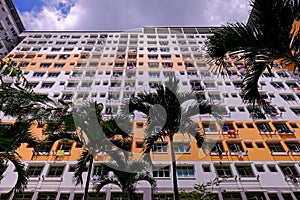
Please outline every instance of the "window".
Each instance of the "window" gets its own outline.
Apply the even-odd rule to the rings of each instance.
[[[245,112],[245,108],[243,107],[238,107],[239,112]]]
[[[233,177],[231,169],[229,165],[225,165],[221,164],[223,165],[215,165],[215,169],[218,176],[218,177],[225,178]]]
[[[190,151],[190,147],[189,143],[174,143],[174,149],[175,153],[189,153]]]
[[[277,169],[275,165],[267,165],[268,168],[270,172],[277,172]]]
[[[218,132],[217,127],[216,129],[216,124],[214,123],[208,123],[210,124],[206,123],[203,123],[202,125],[205,133],[208,132]]]
[[[208,88],[215,88],[216,87],[214,82],[204,82],[204,83],[207,89]]]
[[[266,145],[269,147],[269,148],[271,152],[285,152],[283,148],[280,143],[270,143]]]
[[[290,123],[292,122],[289,123],[292,128],[299,128],[297,124],[295,123]]]
[[[194,177],[195,175],[194,170],[194,166],[177,166],[177,175],[179,178],[182,177]]]
[[[59,150],[63,150],[65,152],[70,152],[72,147],[72,144],[74,143],[60,143],[59,145],[58,143],[57,152]]]
[[[31,200],[33,196],[34,193],[32,192],[20,192],[15,194],[14,200]]]
[[[160,73],[158,72],[149,72],[149,77],[152,78],[158,78],[160,75]]]
[[[210,165],[202,165],[202,168],[204,172],[211,172]]]
[[[48,77],[58,77],[60,73],[49,72],[48,75]]]
[[[274,200],[280,200],[277,194],[278,193],[268,193],[268,195],[269,199]]]
[[[284,200],[293,200],[293,198],[291,194],[292,193],[283,193],[281,194]],[[272,200],[273,200],[273,199],[272,198]]]
[[[56,199],[57,193],[55,192],[39,192],[38,194],[38,198],[36,199],[41,200],[45,200]]]
[[[63,68],[65,64],[66,63],[55,63],[54,66],[54,68]]]
[[[226,123],[224,124],[222,130],[223,128],[223,133],[234,134],[236,133],[236,131],[232,123]]]
[[[241,194],[238,192],[222,192],[223,200],[242,200]]]
[[[70,194],[66,193],[62,193],[61,195],[60,193],[60,197],[59,200],[69,200],[69,198]]]
[[[299,116],[300,114],[300,108],[291,108],[291,109],[295,114]]]
[[[0,30],[4,30],[4,28],[2,22],[0,22]]]
[[[293,132],[293,130],[289,130],[289,129],[285,123],[273,123],[273,124],[278,132],[279,133],[288,133]]]
[[[167,153],[167,143],[157,143],[155,144],[154,144],[152,148],[152,152],[159,153]]]
[[[79,193],[75,194],[74,195],[74,196],[73,200],[82,200],[83,196],[83,194],[77,194]]]
[[[77,87],[78,83],[79,82],[69,82],[67,85],[68,88],[73,88]]]
[[[258,128],[260,132],[273,132],[269,124],[267,123],[257,123],[256,125]]]
[[[278,82],[272,82],[270,83],[274,88],[278,89],[282,89],[280,88],[284,89],[284,85],[282,83]]]
[[[62,45],[66,43],[66,41],[57,41],[56,44],[58,45]]]
[[[264,146],[263,142],[255,142],[257,147],[260,148],[264,148]]]
[[[296,100],[294,95],[290,94],[280,94],[281,97],[286,101],[295,101]]]
[[[231,94],[232,98],[237,98],[238,97],[236,93],[233,93]]]
[[[154,60],[158,59],[158,55],[153,55],[149,54],[148,57],[149,60]]]
[[[246,126],[249,128],[254,128],[253,123],[246,123]]]
[[[245,192],[247,199],[252,200],[250,199],[257,200],[266,200],[266,199],[263,192]]]
[[[60,177],[63,173],[65,166],[50,166],[49,172],[48,172],[47,176],[50,177]]]
[[[265,172],[264,166],[262,165],[255,165],[257,171],[260,172]]]
[[[295,194],[296,199],[300,199],[300,192],[294,192],[294,196]],[[274,199],[274,200],[278,200],[276,199]],[[273,200],[273,199],[272,199],[272,200]]]
[[[229,112],[235,112],[235,110],[236,112],[235,107],[230,107],[232,106],[228,107]]]
[[[224,148],[221,142],[217,142],[216,145],[215,143],[211,150],[211,153],[215,153],[220,155],[224,152]]]
[[[60,38],[62,39],[66,39],[70,37],[70,35],[61,35]]]
[[[33,75],[33,77],[43,77],[45,73],[37,72],[36,71]]]
[[[254,174],[251,166],[250,165],[248,166],[236,166],[236,168],[240,177],[254,177]]]
[[[237,128],[244,128],[243,124],[241,123],[236,123]]]
[[[10,25],[11,25],[11,21],[10,21],[9,17],[6,17],[5,19],[7,24]]]
[[[41,89],[42,88],[46,89],[53,88],[51,87],[55,84],[53,83],[42,83]]]
[[[159,178],[164,177],[170,177],[170,167],[168,166],[162,167],[156,166],[155,168],[154,166],[153,173],[153,177],[161,177]]]
[[[282,172],[285,176],[292,177],[299,177],[299,174],[296,169],[295,166],[291,165],[287,166],[279,166]]]
[[[245,141],[244,143],[247,149],[248,148],[253,148],[253,145],[251,141],[246,141],[248,142]]]
[[[27,175],[30,177],[36,177],[40,176],[40,175],[42,171],[44,166],[29,166],[27,169]]]
[[[41,63],[40,66],[40,68],[49,68],[51,64],[52,63]]]
[[[58,48],[52,47],[51,51],[53,52],[57,52],[61,50],[61,48]]]
[[[210,100],[221,100],[221,98],[219,94],[209,94]]]
[[[241,145],[241,143],[235,143],[231,144],[228,144],[228,148],[229,148],[231,152],[238,153],[243,151],[243,149]]]
[[[153,200],[173,200],[174,199],[173,194],[153,194]]]
[[[159,67],[159,63],[157,62],[149,62],[148,65],[150,68],[158,68]]]

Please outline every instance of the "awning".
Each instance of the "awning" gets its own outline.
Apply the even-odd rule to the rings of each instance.
[[[238,143],[242,141],[242,139],[240,138],[230,138],[226,139],[226,142],[229,143]]]
[[[267,138],[265,141],[268,143],[278,143],[283,140],[280,138]]]
[[[300,140],[300,138],[287,138],[287,139],[283,141],[287,143],[292,142],[299,142]]]

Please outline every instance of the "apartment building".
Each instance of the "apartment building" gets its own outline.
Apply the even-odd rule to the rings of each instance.
[[[199,132],[205,133],[206,141],[212,144],[208,153],[198,147],[197,141],[183,135],[176,135],[174,146],[176,154],[179,188],[192,192],[194,184],[218,180],[222,182],[207,189],[219,199],[224,200],[242,199],[277,200],[300,199],[299,185],[300,179],[300,140],[300,92],[299,77],[275,65],[272,74],[265,71],[259,81],[259,91],[276,109],[261,108],[257,109],[243,103],[240,92],[242,81],[245,74],[245,64],[236,57],[229,57],[225,60],[230,67],[230,76],[222,77],[210,70],[210,65],[207,61],[208,57],[205,52],[205,43],[214,27],[143,27],[142,29],[125,32],[93,31],[28,31],[21,34],[23,40],[7,56],[20,66],[29,82],[36,92],[47,95],[54,100],[62,99],[75,105],[91,100],[104,103],[104,116],[116,113],[120,105],[132,95],[145,91],[154,93],[156,84],[167,82],[169,76],[173,75],[178,77],[181,91],[193,91],[201,95],[212,103],[226,107],[226,112],[222,117],[222,122],[216,120],[212,115],[202,114],[198,116]],[[17,151],[22,155],[22,159],[28,169],[29,183],[24,193],[18,195],[15,199],[52,199],[61,200],[82,199],[84,186],[75,186],[72,180],[74,165],[83,147],[73,142],[66,144],[58,142],[49,149],[33,155],[32,150],[24,144]],[[167,142],[155,144],[151,155],[154,163],[153,174],[157,181],[157,188],[152,199],[173,199],[170,154],[170,148]],[[134,141],[132,147],[133,157],[138,157],[142,150],[144,130],[147,123],[145,117],[136,112],[133,122]],[[0,193],[4,194],[10,190],[17,178],[13,166],[9,165],[0,184]],[[116,200],[121,198],[120,189],[112,184],[103,188],[98,199],[111,199]],[[143,200],[151,199],[151,186],[141,181],[137,188],[137,192]],[[104,158],[100,155],[95,157],[94,172]],[[34,133],[39,138],[43,138],[42,129],[37,126]],[[93,192],[93,183],[91,180],[90,189],[91,195],[89,199],[96,199]],[[11,119],[2,116],[3,121]],[[84,182],[88,173],[84,173]],[[7,83],[11,80],[6,78]]]
[[[25,30],[21,20],[13,3],[12,0],[1,0],[0,3],[0,54],[0,58],[2,58],[6,55],[18,44],[20,40],[18,36],[21,33]]]

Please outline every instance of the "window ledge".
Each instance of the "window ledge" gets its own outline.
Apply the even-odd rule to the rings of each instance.
[[[300,152],[291,151],[293,152],[290,151],[288,152],[292,155],[300,155]]]
[[[215,135],[213,134],[217,135],[221,133],[220,132],[214,131],[205,131],[205,134],[210,135]]]
[[[44,179],[41,179],[45,182],[60,182],[64,179],[61,177],[44,177]]]
[[[190,152],[175,152],[175,154],[190,154]]]
[[[154,177],[155,179],[160,180],[170,180],[170,177]]]
[[[217,178],[220,179],[225,182],[234,182],[237,180],[235,178],[231,176],[231,177],[230,177],[221,176]]]
[[[32,181],[40,181],[41,178],[38,176],[39,177],[34,176],[36,177],[29,177],[29,180]]]
[[[197,178],[195,177],[178,177],[178,176],[176,177],[180,180],[195,180]]]
[[[258,133],[263,134],[275,134],[277,133],[272,131],[268,132],[262,132],[262,131]]]
[[[243,156],[247,156],[248,154],[247,150],[246,152],[230,152],[230,155],[233,156],[234,155],[242,157]]]
[[[256,177],[239,177],[239,181],[244,182],[256,182],[260,180]]]
[[[210,154],[211,156],[215,156],[228,155],[228,152],[222,152],[221,154],[216,152],[211,152]]]
[[[168,154],[168,152],[153,152],[151,153],[160,154]]]
[[[271,152],[271,155],[288,155],[288,152]]]

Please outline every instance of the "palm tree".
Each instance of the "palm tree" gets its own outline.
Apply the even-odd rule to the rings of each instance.
[[[30,86],[19,67],[13,61],[0,59],[0,109],[1,115],[14,117],[16,120],[14,123],[9,125],[1,124],[0,133],[0,177],[2,178],[8,162],[12,162],[18,174],[18,178],[16,184],[9,194],[12,192],[16,192],[21,191],[26,188],[26,186],[28,179],[24,165],[21,163],[20,158],[16,150],[22,143],[27,143],[32,147],[36,149],[38,145],[34,137],[32,137],[30,130],[32,123],[35,119],[48,118],[54,115],[52,111],[57,112],[57,104],[46,96],[35,93]]]
[[[6,169],[7,163],[10,162],[14,165],[18,175],[18,178],[16,184],[8,194],[15,193],[24,190],[26,187],[28,180],[27,174],[23,163],[21,163],[19,154],[15,150],[23,143],[27,143],[33,147],[36,147],[37,145],[36,139],[32,137],[29,131],[30,123],[26,122],[16,122],[13,124],[6,125],[1,123],[0,134],[0,139],[1,137],[0,144],[0,174],[2,178],[2,175]]]
[[[237,58],[243,59],[246,65],[246,74],[243,80],[242,92],[244,101],[247,103],[262,105],[266,103],[258,91],[258,79],[266,69],[272,74],[271,70],[274,65],[278,64],[285,68],[290,67],[295,71],[299,71],[300,63],[300,0],[251,0],[252,10],[247,24],[238,22],[233,24],[229,24],[215,30],[207,43],[207,52],[216,65],[215,69],[224,73],[230,66],[224,60],[225,56],[234,56]]]
[[[57,104],[45,95],[37,94],[33,91],[30,85],[26,79],[23,75],[22,71],[13,61],[7,60],[9,61],[0,60],[0,111],[2,111],[5,116],[10,116],[15,117],[20,120],[20,119],[25,120],[44,117],[49,116],[51,111],[56,109]]]
[[[122,159],[115,162],[104,163],[100,166],[101,170],[101,173],[98,180],[96,184],[96,192],[98,193],[105,185],[112,184],[119,186],[121,189],[123,194],[122,199],[126,199],[131,200],[135,199],[134,193],[136,189],[137,183],[140,181],[147,181],[151,186],[153,190],[156,186],[156,182],[149,172],[147,163],[143,161],[127,161]],[[113,175],[111,176],[108,175],[109,172],[113,172]]]
[[[150,153],[154,144],[159,140],[164,141],[168,139],[170,143],[172,170],[174,193],[175,200],[179,199],[178,185],[177,180],[177,170],[175,154],[173,145],[174,141],[174,135],[177,133],[188,134],[194,136],[200,146],[203,141],[203,136],[197,133],[198,125],[193,118],[194,117],[201,113],[212,113],[213,107],[208,102],[201,99],[197,99],[195,93],[189,92],[179,93],[179,80],[174,77],[170,77],[163,87],[163,85],[157,85],[155,93],[145,93],[141,94],[136,97],[131,98],[129,106],[130,112],[137,110],[147,115],[149,123],[146,129],[146,135],[144,141],[144,156],[148,161],[150,158]],[[155,126],[161,125],[161,130],[157,132],[153,132]],[[163,107],[156,106],[157,104]]]
[[[75,184],[83,184],[82,175],[88,162],[89,164],[87,179],[85,185],[84,200],[88,199],[88,192],[92,169],[95,154],[106,153],[110,156],[115,160],[121,159],[120,151],[122,151],[126,159],[128,158],[126,152],[131,150],[132,139],[130,135],[119,128],[117,124],[115,119],[103,120],[101,113],[103,109],[103,104],[94,102],[96,103],[89,103],[80,108],[76,111],[73,112],[73,114],[79,137],[85,148],[82,152],[77,162],[75,167],[74,178]],[[115,136],[121,136],[116,138]],[[126,125],[130,125],[130,123]]]

